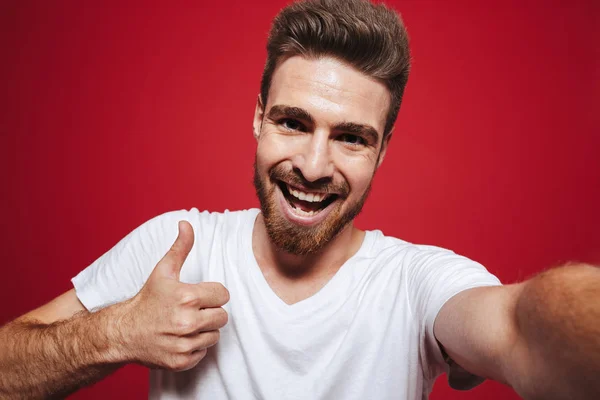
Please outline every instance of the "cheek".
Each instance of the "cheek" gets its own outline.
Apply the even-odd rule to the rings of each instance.
[[[376,161],[370,157],[362,156],[346,156],[344,157],[340,157],[338,165],[338,169],[339,171],[350,186],[352,194],[351,196],[361,196],[371,182]]]
[[[264,168],[268,169],[277,164],[288,159],[291,159],[297,147],[297,142],[293,139],[284,137],[273,134],[269,134],[265,132],[265,133],[259,140],[257,148],[257,156],[258,164]]]
[[[355,193],[352,193],[357,196],[362,196],[365,191],[369,186],[371,182],[372,178],[372,174],[363,174],[361,175],[356,177],[353,182],[349,182],[352,189]]]

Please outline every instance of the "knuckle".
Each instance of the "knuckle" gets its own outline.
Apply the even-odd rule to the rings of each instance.
[[[195,294],[186,288],[182,287],[181,287],[177,289],[176,296],[178,303],[183,305],[186,304],[192,303],[196,298]]]
[[[167,258],[169,258],[177,255],[178,250],[177,249],[177,242],[175,242],[169,249],[167,253]]]
[[[195,331],[193,331],[197,334],[207,330],[207,329],[209,326],[210,321],[208,318],[204,317],[201,316],[198,320],[198,321],[195,327]]]
[[[165,256],[161,262],[167,263],[171,266],[176,265],[179,252],[179,251],[176,244],[174,244],[168,251],[165,255]]]
[[[175,324],[175,329],[177,332],[181,332],[186,333],[190,332],[194,329],[194,325],[193,321],[189,318],[185,317],[180,317],[175,320],[174,326]]]
[[[174,344],[173,349],[174,353],[179,354],[184,354],[188,353],[193,350],[189,347],[189,344],[182,340],[178,341]]]
[[[185,305],[193,303],[196,299],[195,295],[194,294],[189,292],[184,292],[180,297],[180,304]]]

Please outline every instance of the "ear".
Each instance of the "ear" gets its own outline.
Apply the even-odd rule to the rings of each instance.
[[[379,168],[383,161],[385,157],[390,140],[391,140],[394,128],[393,128],[383,141],[381,150],[380,151],[377,164],[377,168]]]
[[[257,98],[257,101],[254,115],[253,124],[253,130],[255,139],[259,140],[258,139],[261,131],[263,118],[264,114],[264,108],[260,94],[259,94]]]

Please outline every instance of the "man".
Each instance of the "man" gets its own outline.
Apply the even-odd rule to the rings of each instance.
[[[73,279],[75,288],[0,329],[0,394],[7,398],[60,397],[98,380],[129,362],[151,366],[151,398],[191,398],[426,399],[435,378],[448,367],[453,386],[467,388],[480,376],[507,383],[527,399],[592,399],[600,396],[600,385],[594,381],[600,368],[598,287],[600,276],[597,268],[581,265],[553,270],[521,284],[503,286],[479,264],[444,249],[415,245],[371,231],[363,232],[352,225],[367,196],[374,173],[384,160],[408,76],[409,58],[407,35],[395,12],[361,1],[320,1],[298,3],[283,10],[275,21],[269,37],[267,61],[252,125],[257,142],[255,184],[262,209],[217,214],[192,210],[166,213],[142,225]]]

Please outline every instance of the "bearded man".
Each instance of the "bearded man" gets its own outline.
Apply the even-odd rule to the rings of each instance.
[[[526,399],[600,399],[598,323],[599,269],[583,265],[554,269],[526,282],[504,286],[481,265],[445,249],[408,243],[375,231],[362,231],[352,224],[367,198],[374,174],[384,160],[409,73],[409,51],[406,31],[398,15],[385,7],[358,0],[317,0],[292,4],[280,12],[273,24],[267,45],[268,55],[252,126],[257,143],[254,181],[262,209],[220,213],[177,211],[161,215],[140,226],[73,279],[74,289],[1,328],[0,395],[7,398],[61,397],[98,380],[129,362],[151,366],[151,398],[272,399],[426,399],[436,378],[447,370],[452,387],[467,389],[488,378],[509,384]]]

